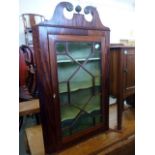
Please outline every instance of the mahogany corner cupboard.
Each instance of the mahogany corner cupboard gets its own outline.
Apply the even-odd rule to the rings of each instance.
[[[33,27],[33,37],[35,54],[37,69],[37,76],[39,91],[40,110],[43,134],[45,153],[48,154],[58,151],[94,134],[105,131],[109,129],[109,37],[110,32],[109,28],[102,25],[97,11],[95,7],[90,6],[84,7],[84,14],[80,13],[82,7],[77,6],[71,19],[66,18],[63,12],[64,8],[72,14],[74,7],[71,3],[66,2],[62,2],[57,5],[52,19],[41,23]],[[92,20],[88,21],[84,18],[88,14],[92,14]]]

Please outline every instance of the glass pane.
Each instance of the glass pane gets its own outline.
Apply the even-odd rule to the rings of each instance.
[[[58,70],[59,88],[59,92],[61,112],[61,118],[62,136],[68,136],[91,127],[93,127],[98,124],[102,122],[101,115],[101,86],[101,63],[100,56],[101,44],[97,42],[56,42],[56,47]]]
[[[65,42],[58,42],[60,43],[56,43],[56,52],[61,54],[65,52],[66,48],[65,50]]]
[[[68,45],[68,52],[71,57],[78,61],[83,61],[90,55],[92,51],[91,49],[92,47],[90,42],[81,42],[79,45],[79,42],[69,42]],[[80,51],[82,52],[79,52]]]

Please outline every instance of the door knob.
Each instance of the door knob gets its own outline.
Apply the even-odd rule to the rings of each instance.
[[[126,51],[125,49],[124,54],[127,55],[128,53],[127,49]]]

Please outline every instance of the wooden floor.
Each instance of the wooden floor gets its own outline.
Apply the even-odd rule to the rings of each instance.
[[[134,109],[130,108],[126,109],[123,114],[123,126],[122,130],[118,132],[119,131],[113,130],[116,126],[116,105],[112,105],[111,107],[110,105],[110,127],[111,129],[105,133],[99,134],[86,140],[56,154],[59,155],[97,155],[95,154],[102,155],[134,155],[134,146],[135,120]],[[29,149],[31,154],[34,155],[44,155],[44,147],[43,142],[42,131],[41,126],[33,126],[35,127],[27,128],[26,131],[26,136]]]

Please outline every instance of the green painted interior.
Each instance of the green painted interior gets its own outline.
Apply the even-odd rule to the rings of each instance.
[[[92,42],[57,42],[56,45],[57,56],[58,70],[59,90],[59,94],[61,107],[61,116],[62,132],[63,136],[71,135],[72,134],[91,127],[94,126],[102,121],[100,112],[101,106],[101,87],[100,89],[101,81],[101,71],[100,48],[100,43]]]

